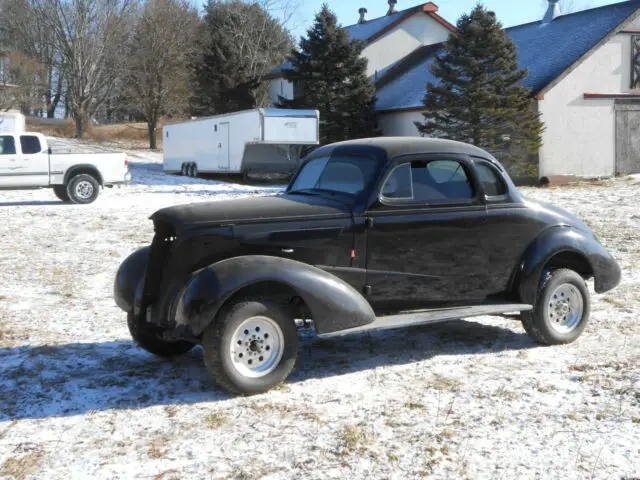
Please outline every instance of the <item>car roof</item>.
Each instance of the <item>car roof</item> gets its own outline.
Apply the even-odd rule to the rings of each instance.
[[[423,137],[377,137],[375,138],[370,138],[351,140],[331,144],[317,150],[313,153],[325,154],[336,149],[346,147],[352,147],[356,149],[359,147],[376,147],[385,151],[388,159],[392,159],[401,155],[419,154],[440,153],[462,154],[483,157],[498,162],[493,156],[484,150],[475,146],[461,142],[449,140]]]

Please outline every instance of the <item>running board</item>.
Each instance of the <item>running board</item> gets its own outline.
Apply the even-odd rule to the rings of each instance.
[[[369,331],[395,329],[413,326],[444,322],[454,320],[487,315],[496,315],[533,310],[533,306],[526,304],[520,304],[498,303],[473,306],[460,307],[406,312],[401,314],[379,317],[372,323],[365,325],[344,330],[319,335],[319,337],[340,336]]]

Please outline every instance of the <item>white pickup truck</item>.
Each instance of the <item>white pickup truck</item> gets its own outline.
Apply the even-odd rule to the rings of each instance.
[[[0,190],[9,189],[53,188],[55,195],[63,201],[84,204],[94,202],[101,188],[128,182],[131,178],[125,153],[95,153],[87,154],[83,153],[53,154],[43,134],[35,133],[0,133]]]

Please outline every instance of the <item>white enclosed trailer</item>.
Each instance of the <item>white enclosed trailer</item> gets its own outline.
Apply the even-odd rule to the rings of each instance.
[[[179,173],[192,176],[202,173],[246,174],[251,173],[285,173],[294,170],[298,163],[301,147],[305,145],[317,145],[319,141],[319,112],[315,110],[301,110],[268,108],[238,112],[189,121],[165,126],[163,130],[163,148],[164,170],[169,173]]]
[[[0,132],[7,133],[15,133],[19,134],[25,131],[25,117],[22,113],[10,111],[5,112],[0,112]]]

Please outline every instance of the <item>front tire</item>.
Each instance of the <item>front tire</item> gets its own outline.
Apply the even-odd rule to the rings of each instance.
[[[264,392],[283,382],[295,367],[299,340],[294,320],[278,305],[260,300],[242,299],[224,307],[213,322],[204,333],[203,340],[204,360],[206,368],[220,386],[229,392],[240,394],[255,394]]]
[[[68,197],[66,186],[62,185],[54,185],[53,187],[53,191],[56,197],[62,201],[65,202],[69,202],[70,200],[69,195]]]
[[[590,312],[590,295],[584,279],[575,271],[567,269],[558,269],[546,274],[539,285],[536,303],[532,311],[524,312],[521,317],[524,328],[535,342],[542,345],[555,345],[571,343],[580,336],[588,324]]]
[[[92,176],[88,174],[80,174],[71,178],[66,187],[66,191],[70,201],[76,204],[88,204],[93,202],[98,198],[100,186],[97,180]]]
[[[135,317],[132,313],[128,313],[127,320],[128,327],[131,335],[136,344],[148,352],[161,357],[171,357],[184,354],[191,350],[196,344],[186,341],[168,341],[161,338],[162,329],[146,322],[142,319]]]

